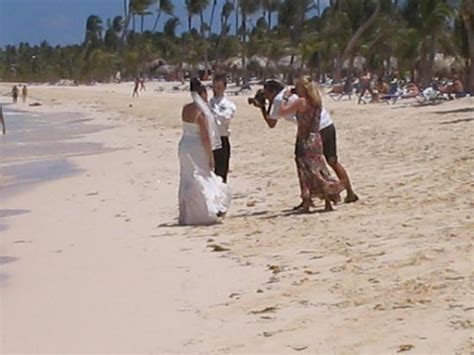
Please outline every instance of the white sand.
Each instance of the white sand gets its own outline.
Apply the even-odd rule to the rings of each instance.
[[[293,159],[294,127],[283,121],[273,130],[268,129],[255,108],[248,107],[245,96],[232,97],[239,107],[233,126],[230,182],[234,196],[233,206],[224,224],[208,227],[176,227],[178,174],[177,145],[180,135],[180,109],[189,99],[186,93],[158,93],[152,90],[161,86],[171,88],[173,84],[147,83],[147,92],[137,99],[130,98],[132,83],[75,88],[30,86],[31,101],[41,101],[43,106],[33,108],[19,103],[18,108],[38,112],[79,111],[94,119],[91,123],[112,124],[114,128],[89,135],[82,140],[103,143],[108,148],[119,148],[111,152],[69,158],[84,170],[77,175],[37,185],[0,202],[0,211],[25,209],[29,212],[0,218],[7,228],[1,231],[0,256],[17,259],[4,259],[1,272],[1,353],[89,353],[232,352],[378,354],[395,352],[469,354],[473,347],[473,269],[474,101],[473,97],[432,106],[414,107],[409,103],[365,105],[324,99],[337,125],[340,162],[348,169],[361,202],[339,206],[330,214],[293,215],[283,212],[299,202],[299,190]],[[213,243],[231,249],[224,252],[211,252]],[[1,84],[0,92],[8,91],[10,85]]]

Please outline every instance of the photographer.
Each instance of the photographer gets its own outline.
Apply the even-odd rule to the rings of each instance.
[[[299,97],[293,93],[290,95],[284,93],[287,91],[282,84],[275,80],[270,80],[265,82],[263,90],[259,90],[254,98],[249,99],[249,103],[260,108],[265,121],[270,128],[275,128],[279,118],[282,117],[289,121],[296,123],[296,117],[292,115],[288,116],[281,115],[280,111],[282,102],[286,101],[285,96],[290,104],[292,102]],[[349,176],[342,164],[338,161],[336,139],[336,129],[329,113],[326,109],[322,108],[320,120],[320,130],[323,146],[323,153],[328,164],[336,174],[346,189],[347,195],[344,201],[347,203],[355,202],[359,199],[353,190]],[[270,102],[268,110],[265,109],[265,98]],[[264,99],[259,101],[259,91],[264,95]],[[302,207],[300,205],[294,208]]]
[[[262,90],[258,90],[254,98],[249,99],[249,103],[261,109],[262,115],[269,128],[274,128],[281,116],[279,111],[282,103],[284,100],[285,88],[283,84],[275,80],[266,81]],[[284,118],[292,122],[296,121],[295,117],[292,115]],[[290,102],[298,98],[294,93],[288,99]],[[266,99],[270,102],[267,110],[265,104]]]

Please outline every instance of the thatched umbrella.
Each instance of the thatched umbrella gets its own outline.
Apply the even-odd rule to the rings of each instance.
[[[243,69],[242,62],[242,58],[240,57],[233,57],[228,59],[224,62],[226,67],[240,70]]]
[[[165,65],[158,66],[154,71],[157,74],[164,75],[169,74],[175,71],[176,69],[176,67],[172,65],[165,64]]]

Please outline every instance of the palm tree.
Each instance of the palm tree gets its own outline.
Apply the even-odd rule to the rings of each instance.
[[[240,0],[239,3],[239,7],[242,19],[241,21],[242,41],[244,43],[246,42],[247,34],[247,21],[249,16],[250,16],[259,10],[261,6],[261,0]]]
[[[102,21],[100,17],[96,15],[91,15],[87,18],[86,25],[85,43],[89,45],[95,45],[99,42],[101,41],[102,37],[103,26],[102,25]]]
[[[334,77],[340,80],[344,61],[348,59],[353,60],[355,49],[360,43],[362,37],[375,22],[381,10],[382,0],[348,0],[342,1],[333,1],[329,14],[325,19],[326,23],[326,29],[331,28],[338,38],[337,43],[338,48],[335,63],[335,68]],[[352,75],[349,69],[348,76]],[[348,67],[351,69],[351,65]]]
[[[204,32],[204,24],[203,13],[205,10],[209,5],[210,0],[185,0],[186,9],[188,14],[188,28],[189,32],[191,31],[192,27],[192,18],[195,14],[200,16],[201,23],[201,27],[200,32],[203,36]]]
[[[158,9],[157,10],[157,16],[155,22],[153,26],[153,32],[156,31],[157,26],[162,13],[163,12],[168,15],[172,17],[174,10],[174,5],[172,1],[173,0],[156,0]]]
[[[221,37],[229,32],[229,28],[228,23],[230,16],[234,10],[234,6],[233,3],[229,0],[227,0],[225,4],[223,5],[221,15]]]
[[[174,38],[175,36],[176,29],[177,27],[180,23],[179,19],[176,17],[172,17],[165,22],[163,32],[165,36]]]
[[[264,12],[264,16],[267,15],[267,20],[268,30],[272,30],[272,13],[278,11],[279,8],[281,4],[281,0],[262,0],[262,5]]]
[[[122,38],[124,41],[126,36],[130,22],[132,20],[132,31],[135,32],[135,15],[141,15],[141,32],[143,32],[144,22],[144,16],[151,14],[148,10],[151,5],[153,4],[153,0],[129,0],[128,7],[128,12],[126,17],[125,22],[124,30],[122,34]]]
[[[141,28],[140,32],[143,33],[144,29],[144,17],[153,13],[147,10],[153,5],[154,0],[134,0],[135,7],[133,12],[140,16],[141,20]]]
[[[227,0],[224,4],[221,11],[221,20],[220,18],[221,26],[221,30],[218,38],[216,44],[215,53],[216,51],[216,58],[218,62],[220,61],[221,57],[221,49],[224,36],[226,36],[229,32],[230,28],[228,24],[229,19],[234,9],[233,4],[230,0]]]
[[[445,0],[408,0],[403,11],[404,16],[407,21],[409,26],[417,29],[420,37],[420,48],[419,52],[420,58],[421,84],[425,86],[429,85],[432,79],[432,70],[438,44],[443,32],[448,28],[448,21],[452,16],[455,10]]]
[[[242,43],[242,65],[244,73],[243,78],[244,84],[246,84],[248,80],[247,70],[246,65],[246,57],[247,55],[246,50],[247,28],[247,20],[249,16],[250,16],[259,10],[261,6],[261,0],[239,0],[239,7],[241,14],[242,19],[241,21]]]
[[[109,19],[107,21],[107,29],[104,38],[104,43],[107,48],[112,50],[116,50],[118,47],[118,36],[122,29],[122,24],[123,20],[121,16],[116,16],[113,20]]]

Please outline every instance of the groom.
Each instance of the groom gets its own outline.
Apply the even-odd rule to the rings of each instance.
[[[222,143],[222,147],[214,151],[215,170],[215,174],[222,177],[223,180],[226,184],[229,168],[229,163],[231,152],[231,148],[229,139],[230,133],[230,123],[236,111],[236,105],[225,96],[224,97],[224,92],[227,86],[227,82],[225,74],[216,74],[213,78],[212,86],[214,95],[210,101],[210,106],[215,117]]]

